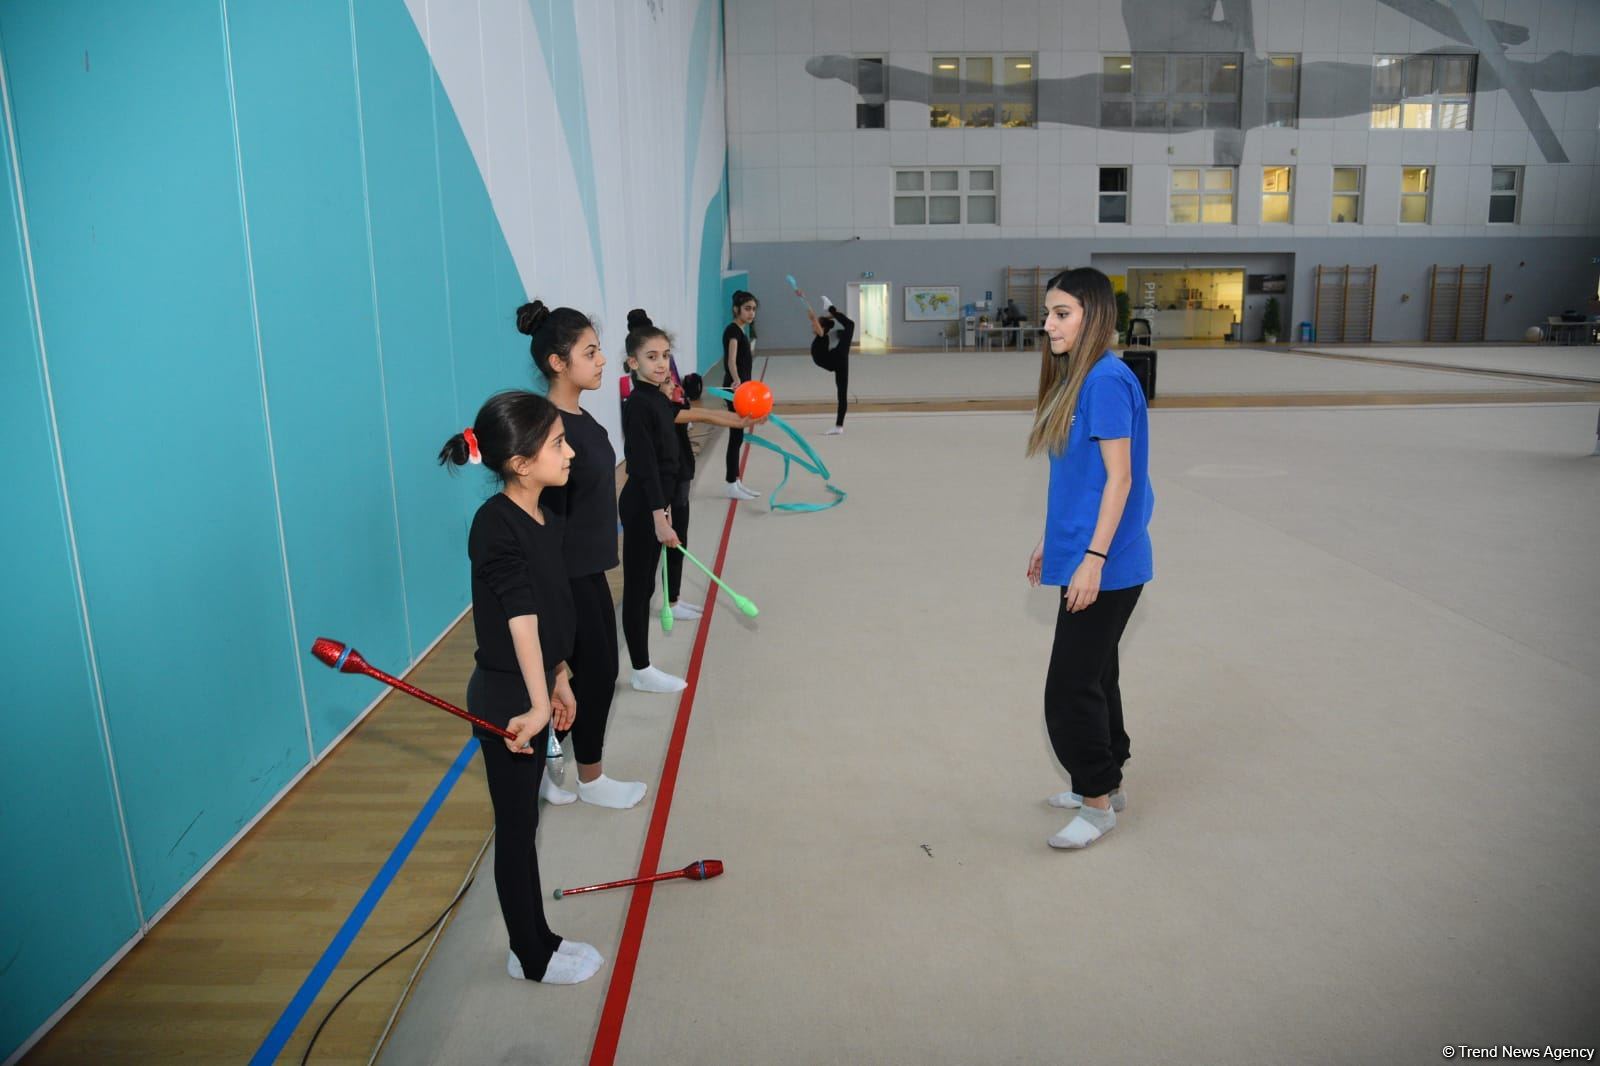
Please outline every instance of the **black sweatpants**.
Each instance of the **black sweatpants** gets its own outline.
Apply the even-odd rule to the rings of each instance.
[[[687,547],[690,507],[690,481],[680,481],[672,504],[671,515],[673,528],[682,544]],[[674,550],[669,550],[667,554],[667,577],[669,601],[675,603],[679,598],[684,561],[682,553]]]
[[[494,872],[496,888],[512,952],[519,958],[525,978],[540,980],[563,939],[552,931],[546,919],[536,845],[540,782],[548,740],[548,727],[533,738],[529,755],[512,754],[502,738],[473,728],[480,745],[494,814],[496,834]],[[526,711],[530,705],[521,675],[490,673],[475,668],[468,683],[467,707],[478,716],[499,724]]]
[[[726,450],[725,465],[725,481],[730,484],[740,479],[740,454],[744,439],[744,430],[740,428],[729,428]],[[727,406],[729,411],[734,411],[734,405],[728,401]]]
[[[1143,586],[1100,592],[1092,606],[1074,614],[1069,611],[1062,591],[1044,697],[1046,726],[1056,756],[1071,776],[1072,791],[1084,796],[1101,796],[1121,785],[1121,767],[1131,756],[1131,744],[1126,731],[1119,685],[1118,645]]]
[[[619,669],[619,654],[614,603],[605,572],[570,579],[575,611],[574,649],[568,661],[573,674],[571,683],[578,710],[572,729],[558,732],[558,738],[563,741],[571,734],[577,763],[590,764],[602,763],[604,739]]]
[[[640,670],[650,665],[648,633],[649,629],[650,602],[658,579],[662,546],[656,537],[652,514],[638,492],[629,492],[633,485],[626,484],[619,499],[619,515],[623,528],[622,562],[623,582],[622,627],[632,667]]]

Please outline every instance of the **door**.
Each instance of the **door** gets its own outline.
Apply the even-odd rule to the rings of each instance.
[[[862,350],[884,351],[889,342],[889,283],[850,283],[847,287],[847,306],[845,311],[857,324],[857,341]]]

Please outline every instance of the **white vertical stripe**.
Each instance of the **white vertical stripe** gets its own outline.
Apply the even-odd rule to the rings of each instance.
[[[140,936],[148,928],[135,866],[106,710],[105,701],[78,547],[61,443],[47,349],[42,323],[18,146],[4,50],[0,47],[0,103],[3,107],[6,135],[14,168],[14,189],[18,211],[18,221],[27,273],[27,291],[41,364],[40,368],[45,391],[54,461],[62,500],[75,588],[78,596],[85,643],[102,739],[107,757],[115,806],[140,924]]]
[[[452,385],[453,415],[459,418],[461,409],[457,379],[453,329],[453,313],[448,256],[448,241],[446,227],[438,126],[438,86],[431,58],[432,49],[431,0],[424,7],[426,22],[424,29],[425,46],[429,54],[430,119],[432,123],[437,199],[439,207],[439,226],[441,242],[441,268],[444,279],[445,313]]]
[[[407,649],[407,662],[414,665],[411,624],[405,576],[403,543],[398,505],[398,494],[394,470],[391,426],[387,397],[387,388],[372,226],[358,49],[356,41],[356,20],[353,0],[347,0],[351,39],[353,74],[355,82],[358,126],[358,142],[361,164],[364,221],[369,263],[369,274],[380,380],[380,397],[382,401],[386,455],[388,463],[400,582]]]
[[[291,654],[301,698],[309,761],[315,763],[318,757],[313,737],[301,658],[301,653],[283,519],[262,344],[241,148],[239,135],[227,0],[219,0],[225,49],[224,56],[242,227],[246,256],[247,279],[261,399],[280,546],[280,554],[291,633]]]

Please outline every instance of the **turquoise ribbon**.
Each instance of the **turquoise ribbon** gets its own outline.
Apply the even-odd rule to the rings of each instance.
[[[847,493],[829,483],[830,473],[824,462],[805,438],[782,418],[774,414],[769,416],[768,422],[782,430],[794,441],[805,454],[797,455],[751,431],[746,431],[746,441],[776,453],[783,459],[784,469],[782,479],[769,495],[770,509],[774,511],[805,512],[818,512],[837,506],[847,498]],[[819,504],[807,503],[778,503],[778,496],[790,477],[792,464],[796,464],[821,478],[826,489],[836,497],[831,502]],[[704,392],[732,402],[733,392],[725,388],[705,387]]]

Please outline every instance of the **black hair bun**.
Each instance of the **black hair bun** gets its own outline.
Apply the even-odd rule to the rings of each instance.
[[[639,329],[653,327],[654,323],[644,309],[636,308],[629,311],[627,317],[627,327],[630,332]]]
[[[682,386],[685,398],[690,401],[698,400],[703,395],[703,378],[697,373],[690,373],[682,378]]]
[[[516,315],[517,330],[521,333],[531,337],[539,330],[550,316],[550,309],[541,301],[535,300],[518,308]]]

